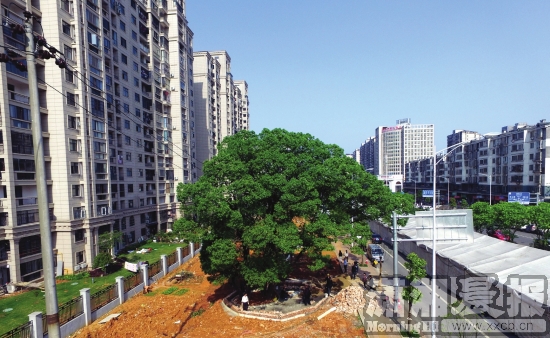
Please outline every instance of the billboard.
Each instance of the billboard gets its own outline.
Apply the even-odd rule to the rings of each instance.
[[[521,204],[529,205],[530,201],[530,193],[528,192],[509,192],[508,195],[508,202],[517,202]]]
[[[433,197],[433,190],[423,190],[422,193],[422,197],[434,198]]]

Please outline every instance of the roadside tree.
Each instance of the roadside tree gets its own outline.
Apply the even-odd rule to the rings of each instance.
[[[402,295],[403,299],[408,302],[408,323],[407,327],[410,328],[412,319],[411,312],[413,304],[418,302],[421,300],[422,294],[420,290],[413,285],[415,283],[419,281],[426,276],[426,261],[418,256],[416,253],[410,253],[407,257],[407,261],[404,265],[409,272],[409,274],[405,277],[408,282],[407,286],[403,288]]]
[[[472,212],[473,216],[473,220],[474,230],[481,233],[483,230],[487,230],[492,229],[494,222],[494,214],[492,206],[486,202],[476,202],[471,205]]]
[[[305,255],[311,260],[310,269],[314,271],[325,267],[329,259],[321,251],[334,249],[331,244],[341,236],[360,233],[366,236],[370,233],[367,229],[369,221],[387,217],[400,206],[398,201],[385,185],[374,176],[368,173],[354,160],[345,156],[343,150],[335,145],[325,144],[308,134],[289,132],[281,129],[265,130],[258,134],[251,131],[243,131],[224,139],[218,147],[218,155],[203,164],[203,176],[194,184],[178,184],[177,193],[184,217],[176,221],[173,227],[178,237],[202,242],[203,247],[200,258],[202,267],[206,273],[226,277],[234,281],[244,281],[248,287],[263,288],[269,283],[277,283],[286,278],[291,269],[291,258],[294,254]]]
[[[535,206],[529,206],[527,209],[528,219],[530,224],[534,224],[536,227],[537,242],[544,246],[548,246],[548,240],[550,237],[550,203],[546,203],[542,202]]]
[[[492,206],[494,213],[495,218],[494,219],[495,226],[499,228],[504,233],[510,236],[510,241],[513,242],[515,238],[515,233],[523,226],[528,223],[528,216],[527,209],[525,206],[518,203],[511,203],[503,202]]]

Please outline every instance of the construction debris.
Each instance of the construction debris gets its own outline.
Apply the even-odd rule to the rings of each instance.
[[[358,286],[354,285],[344,289],[337,294],[332,301],[332,305],[336,306],[336,311],[341,313],[345,313],[352,314],[357,313],[357,310],[361,309],[365,306],[366,302],[364,295],[364,289]]]

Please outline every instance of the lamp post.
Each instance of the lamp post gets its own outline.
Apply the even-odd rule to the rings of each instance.
[[[461,142],[451,146],[439,151],[435,151],[435,137],[434,139],[433,171],[432,181],[433,185],[433,221],[432,244],[432,299],[431,316],[432,322],[431,324],[432,338],[436,338],[436,292],[437,288],[436,279],[436,245],[437,241],[436,214],[436,201],[435,197],[436,191],[436,179],[439,175],[436,175],[437,164],[445,158],[443,157],[437,162],[437,154],[446,152],[446,155],[452,152],[457,148],[462,145],[470,141]]]
[[[485,174],[480,173],[479,175],[488,177],[489,183],[490,193],[489,197],[490,201],[490,205],[492,205],[492,175],[491,173]]]

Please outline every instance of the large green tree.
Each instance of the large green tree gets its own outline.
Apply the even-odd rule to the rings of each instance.
[[[538,231],[536,232],[537,236],[537,240],[540,242],[547,243],[547,241],[550,237],[550,203],[546,203],[542,202],[535,206],[528,206],[527,213],[530,224],[536,225]]]
[[[418,256],[416,253],[411,253],[407,255],[407,260],[404,265],[409,272],[409,274],[405,277],[409,285],[403,288],[402,295],[403,299],[408,302],[408,328],[410,328],[412,319],[411,312],[413,304],[419,302],[422,296],[422,292],[412,284],[419,281],[426,276],[426,261]]]
[[[326,144],[308,134],[289,132],[281,129],[265,130],[258,134],[251,131],[243,131],[224,139],[218,147],[218,155],[203,165],[203,174],[197,183],[177,186],[177,195],[182,204],[183,217],[174,223],[174,232],[192,241],[202,241],[203,245],[200,258],[203,270],[209,274],[218,274],[230,278],[243,279],[249,287],[262,288],[268,283],[279,282],[287,276],[291,268],[291,263],[287,258],[296,253],[308,256],[311,260],[310,270],[319,270],[326,266],[327,258],[322,255],[322,251],[332,249],[332,243],[340,236],[356,233],[367,227],[368,221],[386,217],[395,209],[400,208],[400,203],[383,183],[374,176],[369,174],[354,160],[345,156],[343,150],[337,146]]]

